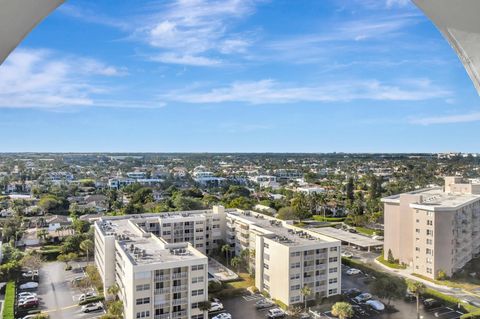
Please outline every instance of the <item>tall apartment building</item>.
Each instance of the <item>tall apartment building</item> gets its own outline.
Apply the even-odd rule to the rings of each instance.
[[[385,207],[384,220],[384,257],[388,258],[388,252],[391,251],[395,259],[412,267],[414,272],[433,279],[437,277],[439,271],[443,271],[449,276],[459,270],[469,261],[480,254],[480,184],[473,182],[465,182],[461,177],[445,177],[445,187],[424,189],[387,197],[382,199]]]
[[[238,256],[242,250],[248,249],[250,256],[250,269],[255,275],[255,286],[261,291],[268,292],[272,297],[281,301],[288,306],[304,301],[304,297],[300,291],[305,285],[311,287],[312,295],[306,296],[307,300],[335,295],[341,292],[341,259],[340,255],[341,245],[340,241],[290,225],[286,222],[254,212],[237,210],[227,213],[227,241],[232,247]]]
[[[228,243],[232,248],[232,252],[238,255],[247,248],[250,256],[250,267],[255,276],[255,284],[257,288],[288,305],[299,303],[304,300],[300,290],[306,285],[311,287],[312,295],[306,296],[307,300],[340,294],[341,274],[340,241],[316,233],[301,229],[282,221],[255,212],[232,209],[226,210],[221,206],[217,206],[210,210],[111,217],[105,217],[95,223],[95,260],[104,284],[105,289],[115,284],[119,285],[127,319],[134,318],[153,318],[157,319],[170,318],[207,318],[198,309],[198,302],[206,300],[208,295],[208,258],[203,254],[209,254],[222,243]],[[146,303],[138,300],[143,298],[148,298]],[[184,277],[178,278],[180,272]]]
[[[208,299],[208,258],[188,242],[174,243],[168,243],[163,239],[143,230],[138,224],[136,219],[127,219],[110,218],[95,222],[95,262],[103,281],[105,291],[110,287],[117,284],[119,288],[119,298],[123,301],[124,309],[124,319],[145,318],[165,319],[182,318],[202,319],[208,318],[207,314],[199,310],[198,304]]]

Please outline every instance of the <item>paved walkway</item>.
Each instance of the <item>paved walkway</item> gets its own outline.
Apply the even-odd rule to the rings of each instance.
[[[428,280],[423,279],[416,276],[412,275],[412,268],[400,269],[393,269],[381,263],[375,259],[374,262],[383,269],[393,274],[409,279],[421,282],[426,286],[433,289],[445,294],[452,296],[461,300],[466,300],[471,301],[480,302],[480,295],[460,288],[454,288],[447,286],[434,283]]]

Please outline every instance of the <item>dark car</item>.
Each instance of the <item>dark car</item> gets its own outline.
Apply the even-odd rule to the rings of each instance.
[[[361,291],[359,289],[355,288],[349,288],[351,289],[346,289],[344,293],[347,296],[351,298],[353,298],[361,294]]]
[[[34,308],[38,307],[39,304],[38,300],[26,300],[28,301],[23,302],[18,305],[19,308],[27,309]]]
[[[443,306],[443,304],[439,301],[435,299],[429,298],[430,299],[426,299],[423,301],[424,309],[428,310],[438,308]]]

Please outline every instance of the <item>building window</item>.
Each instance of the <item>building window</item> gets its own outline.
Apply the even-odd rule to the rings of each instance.
[[[432,239],[426,239],[426,243],[429,245],[432,245],[433,243]]]
[[[204,269],[204,265],[193,265],[191,269],[193,271],[199,270],[203,270]]]
[[[298,284],[296,285],[292,285],[290,288],[290,290],[300,290],[300,285]]]
[[[329,273],[337,273],[337,267],[334,267],[329,269]]]
[[[192,296],[199,296],[204,294],[204,290],[203,289],[199,289],[197,290],[192,290]]]
[[[150,302],[150,298],[148,297],[144,298],[142,298],[136,299],[136,305],[149,304]]]
[[[150,317],[150,312],[148,311],[144,311],[140,312],[137,312],[136,314],[136,318],[146,318]]]
[[[432,226],[433,226],[433,221],[431,220],[427,220],[427,225]]]
[[[264,248],[268,248],[267,249],[269,248],[269,244],[265,243],[264,244]]]
[[[330,289],[328,293],[330,295],[337,294],[337,289],[336,288],[334,289]]]
[[[290,280],[300,279],[298,278],[300,278],[300,274],[296,273],[298,274],[294,274],[290,275]]]
[[[144,284],[142,285],[137,285],[136,287],[136,291],[141,291],[150,290],[150,284]]]
[[[338,261],[338,257],[330,257],[329,260],[330,263],[337,262]]]
[[[193,276],[192,281],[193,285],[195,283],[203,283],[204,281],[203,275],[202,277],[194,277]]]
[[[338,251],[338,247],[331,247],[330,250],[330,252],[334,252]]]
[[[333,284],[338,282],[338,278],[333,278],[329,279],[329,284]]]

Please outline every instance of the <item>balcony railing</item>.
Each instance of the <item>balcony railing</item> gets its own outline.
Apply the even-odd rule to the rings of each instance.
[[[172,304],[173,306],[185,304],[187,303],[187,298],[182,298],[178,299],[174,299],[172,300]]]
[[[184,291],[188,289],[188,286],[186,285],[182,285],[180,286],[174,286],[172,287],[172,291],[175,292]]]
[[[179,273],[174,273],[172,277],[173,277],[173,279],[187,278],[188,274],[187,272],[183,272]]]

